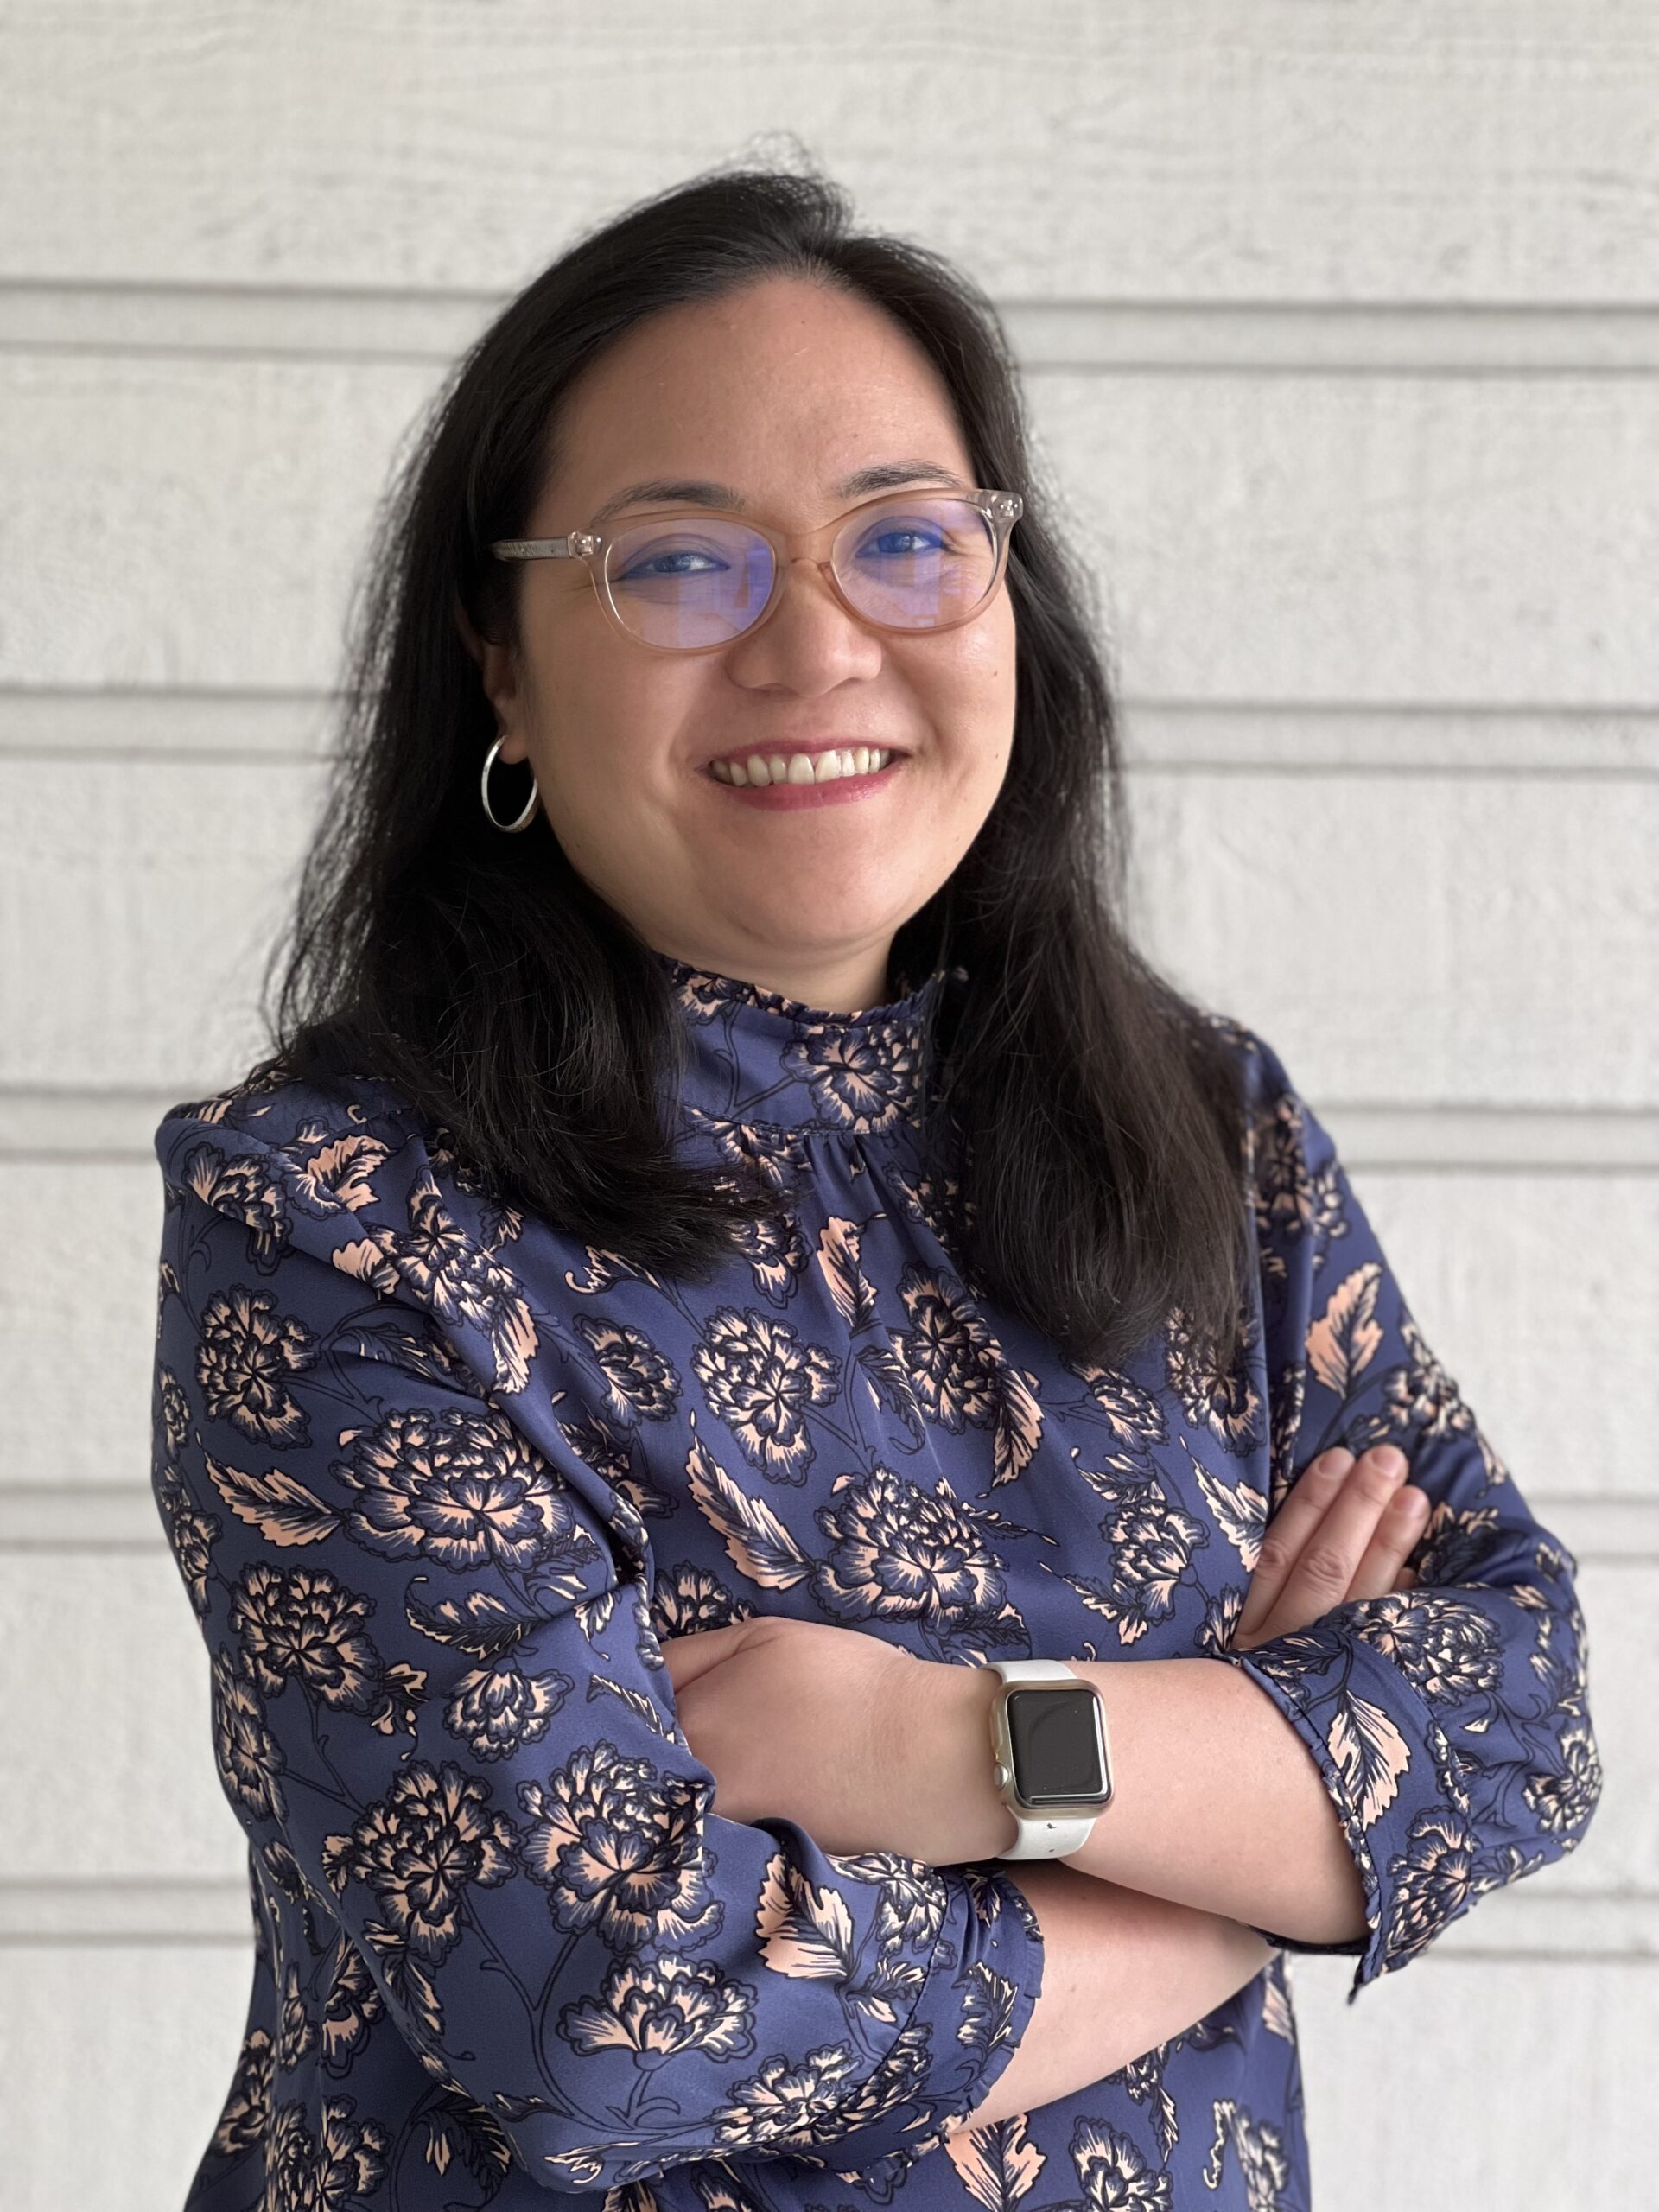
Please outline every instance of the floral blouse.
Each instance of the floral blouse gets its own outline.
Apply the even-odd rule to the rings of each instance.
[[[246,1836],[255,1956],[241,2052],[186,2212],[412,2212],[607,2198],[607,2212],[1306,2212],[1310,2190],[1287,1950],[1347,1950],[1358,1988],[1415,1958],[1478,1897],[1573,1849],[1600,1792],[1573,1557],[1535,1518],[1416,1324],[1325,1133],[1262,1038],[1217,1013],[1249,1101],[1240,1199],[1253,1207],[1260,1273],[1234,1364],[1218,1372],[1178,1313],[1124,1369],[1073,1363],[974,1284],[950,1233],[958,1187],[924,1173],[914,1127],[924,1029],[959,968],[857,1015],[830,1014],[662,956],[687,1029],[690,1067],[665,1103],[690,1157],[760,1163],[779,1204],[704,1286],[654,1274],[493,1199],[442,1130],[367,1077],[345,1105],[276,1070],[167,1113],[155,1133],[165,1196],[154,1404],[154,1495],[207,1650],[216,1772]],[[1254,1981],[1187,2030],[1075,2094],[979,2129],[960,2127],[1012,2057],[1043,1983],[1043,1938],[1012,1865],[829,1852],[790,1818],[728,1821],[678,1722],[660,1640],[770,1611],[892,1639],[924,1659],[1221,1657],[1260,1685],[1316,1760],[1364,1881],[1370,1934],[1361,1942],[1281,1947]],[[1246,1654],[1228,1648],[1266,1522],[1322,1447],[1396,1440],[1433,1505],[1411,1592],[1350,1604]]]

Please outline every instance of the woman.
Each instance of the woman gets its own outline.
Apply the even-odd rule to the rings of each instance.
[[[1030,473],[1013,368],[989,306],[933,255],[852,231],[823,180],[753,172],[695,180],[582,240],[512,305],[464,360],[391,510],[362,622],[338,785],[307,868],[270,1055],[229,1091],[170,1110],[156,1133],[167,1194],[156,1395],[156,1491],[209,1656],[218,1771],[248,1836],[257,1963],[240,2063],[188,2204],[423,2208],[632,2191],[641,2206],[988,2205],[1289,2208],[1309,2201],[1287,1948],[1351,1954],[1358,1986],[1414,1958],[1478,1897],[1573,1847],[1599,1792],[1572,1558],[1535,1520],[1420,1332],[1326,1135],[1264,1039],[1156,977],[1116,922],[1122,818],[1112,709],[1077,583]],[[1047,1853],[989,1747],[998,1662],[1037,1659],[1103,1712],[1110,1792]]]

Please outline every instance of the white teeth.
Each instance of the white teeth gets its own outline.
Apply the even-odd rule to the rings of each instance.
[[[747,785],[765,787],[773,783],[808,784],[830,782],[846,776],[866,774],[883,768],[894,755],[888,750],[860,747],[828,749],[816,755],[798,753],[788,756],[750,754],[746,762],[721,760],[710,763],[710,772],[716,779],[740,786]]]

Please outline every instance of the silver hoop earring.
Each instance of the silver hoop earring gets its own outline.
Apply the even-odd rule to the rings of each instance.
[[[480,780],[482,804],[486,817],[496,829],[513,835],[528,828],[539,805],[539,788],[532,773],[531,796],[519,817],[512,823],[502,822],[494,816],[491,804],[488,785],[491,770],[495,763],[507,733],[504,730],[499,734],[485,760]]]

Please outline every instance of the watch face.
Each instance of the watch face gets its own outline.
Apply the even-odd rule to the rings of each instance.
[[[1109,1796],[1097,1698],[1089,1686],[1031,1685],[1010,1688],[1007,1699],[1007,1717],[1015,1788],[1021,1801],[1033,1808],[1055,1803],[1106,1803]]]

